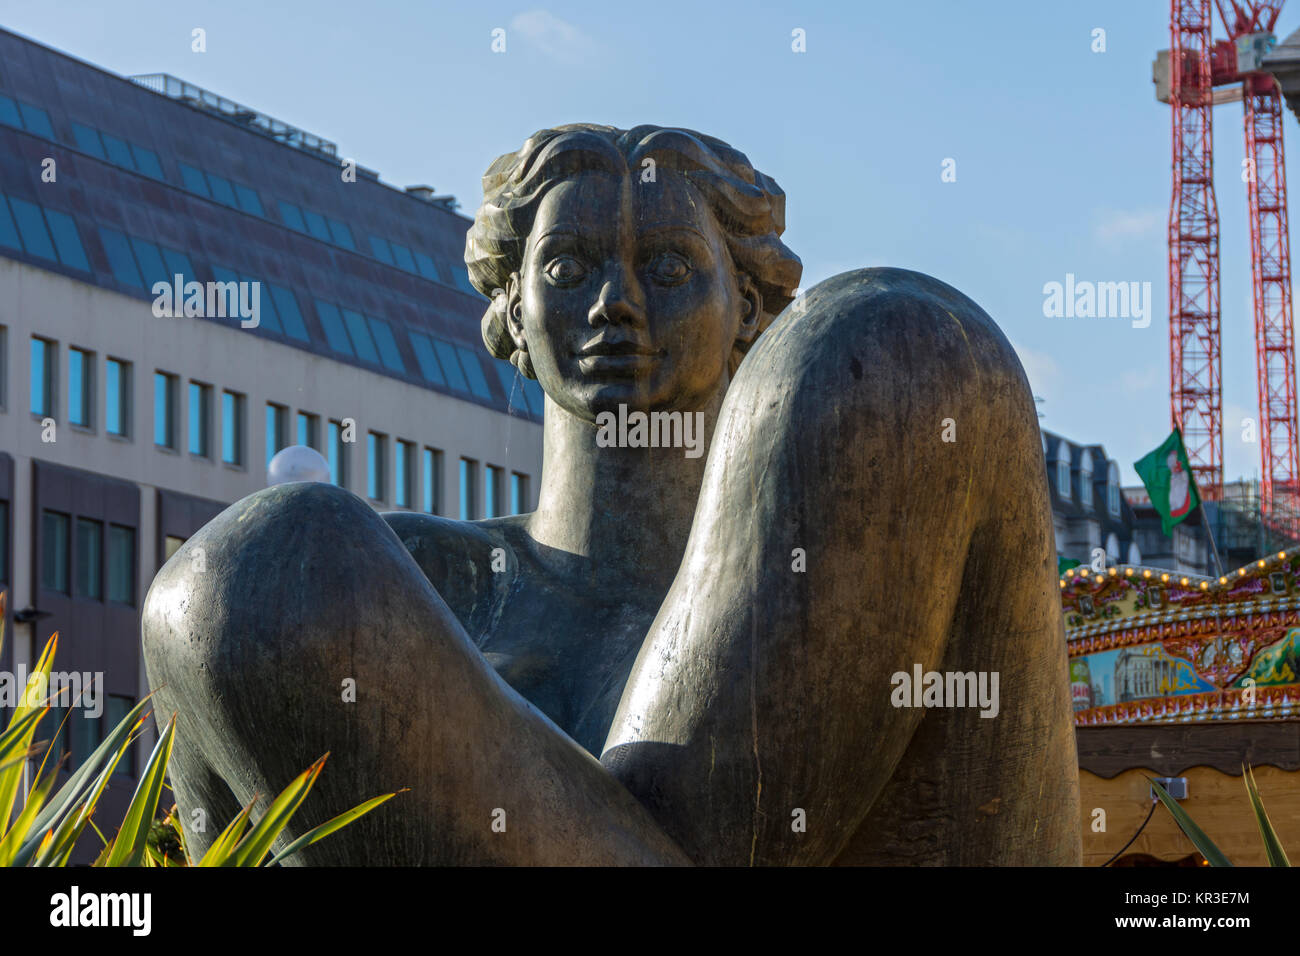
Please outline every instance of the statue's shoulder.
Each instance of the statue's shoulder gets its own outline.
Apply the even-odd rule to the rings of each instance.
[[[490,522],[471,522],[412,512],[390,512],[382,515],[440,595],[471,635],[475,635],[492,616],[496,605],[508,592],[518,567],[513,547],[501,527],[502,519]]]

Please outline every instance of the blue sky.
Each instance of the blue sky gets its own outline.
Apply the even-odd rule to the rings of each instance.
[[[1169,41],[1166,2],[838,2],[609,2],[435,3],[392,0],[346,3],[329,0],[123,0],[0,0],[0,25],[118,73],[169,72],[339,143],[340,151],[398,186],[424,182],[456,195],[469,213],[478,203],[480,176],[490,161],[542,127],[576,121],[687,126],[727,139],[788,193],[786,242],[804,259],[805,287],[848,268],[886,264],[926,271],[961,289],[992,314],[1016,347],[1042,404],[1043,426],[1082,442],[1101,442],[1120,463],[1125,483],[1137,482],[1131,464],[1168,434],[1168,337],[1165,227],[1170,193],[1170,115],[1152,93],[1151,60]],[[1240,421],[1256,410],[1241,106],[1216,107],[1216,181],[1221,219],[1225,448],[1228,478],[1258,473],[1258,445],[1242,443]],[[1082,280],[1151,282],[1152,322],[1143,330],[1122,319],[1046,318],[1042,286],[1069,273]],[[1283,37],[1300,25],[1300,6],[1284,11],[1276,32]],[[1297,124],[1287,112],[1287,148],[1295,169]],[[190,50],[194,27],[206,30],[207,52]],[[491,52],[493,29],[505,29],[506,52]],[[791,51],[794,29],[806,31],[806,53]],[[941,181],[942,162],[956,160],[956,182]],[[1105,29],[1106,52],[1092,52],[1094,28]]]

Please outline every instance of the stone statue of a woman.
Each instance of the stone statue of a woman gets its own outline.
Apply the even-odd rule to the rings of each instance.
[[[379,515],[351,492],[320,482],[274,486],[237,502],[192,537],[155,577],[144,610],[144,650],[160,713],[180,713],[172,779],[194,849],[203,850],[221,826],[195,831],[193,808],[220,822],[257,793],[263,804],[323,751],[331,759],[286,839],[372,795],[406,786],[410,791],[297,856],[305,864],[1078,864],[1080,853],[1076,760],[1047,488],[1034,403],[1014,352],[987,314],[952,287],[897,268],[849,271],[794,298],[802,265],[783,243],[784,193],[725,142],[687,130],[644,126],[629,130],[583,124],[542,131],[491,165],[465,253],[472,282],[491,300],[482,325],[487,347],[545,390],[544,465],[535,513],[468,523],[408,512]]]

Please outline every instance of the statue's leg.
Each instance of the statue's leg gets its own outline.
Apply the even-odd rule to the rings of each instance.
[[[986,315],[966,297],[931,278],[900,270],[864,270],[831,279],[807,293],[803,315],[786,310],[742,364],[721,411],[692,533],[679,574],[644,644],[601,757],[695,861],[734,864],[854,861],[933,863],[1070,863],[1079,860],[1077,775],[1045,473],[1033,400],[1011,347]],[[997,673],[998,707],[922,708],[894,677],[915,669],[970,673],[990,693]]]
[[[258,796],[258,812],[319,755],[331,753],[320,779],[279,845],[372,796],[409,786],[390,802],[296,856],[297,862],[365,865],[485,863],[591,864],[681,862],[685,859],[639,804],[592,757],[496,676],[386,522],[357,496],[327,484],[300,483],[271,487],[231,506],[191,538],[161,570],[150,589],[143,615],[145,656],[160,715],[179,712],[174,777],[193,850],[202,851],[221,830],[234,806]],[[206,833],[194,833],[194,809],[206,811]]]

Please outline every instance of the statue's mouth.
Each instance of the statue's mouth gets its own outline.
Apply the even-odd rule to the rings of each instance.
[[[631,340],[612,338],[605,334],[587,343],[577,354],[580,368],[584,373],[633,371],[646,368],[658,361],[664,353]]]

